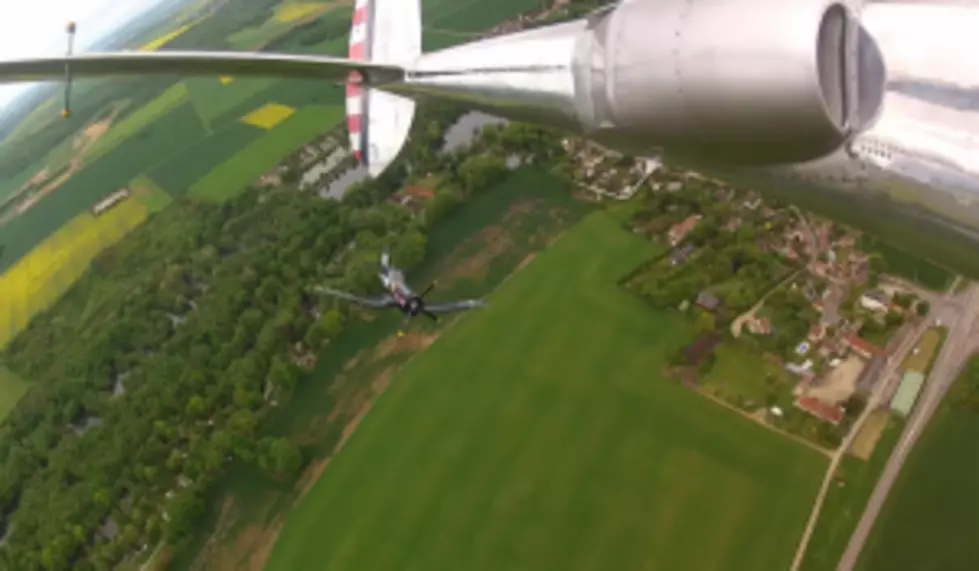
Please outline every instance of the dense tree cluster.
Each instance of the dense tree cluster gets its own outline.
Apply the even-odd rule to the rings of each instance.
[[[322,200],[312,195],[286,190],[261,194],[251,192],[232,204],[213,206],[179,203],[161,213],[102,260],[71,294],[14,341],[6,355],[7,366],[38,383],[0,430],[0,501],[12,527],[0,560],[13,569],[107,568],[143,543],[163,538],[176,541],[191,530],[204,492],[231,457],[255,461],[276,478],[293,475],[302,461],[289,442],[256,440],[258,426],[274,405],[286,401],[304,374],[299,364],[343,328],[343,310],[311,293],[313,286],[330,278],[329,265],[376,270],[376,258],[383,245],[412,244],[415,264],[424,256],[424,238],[407,212],[387,203],[360,209]],[[374,274],[352,270],[333,280],[341,286],[364,291]],[[110,539],[99,537],[98,529],[110,520],[123,531]]]

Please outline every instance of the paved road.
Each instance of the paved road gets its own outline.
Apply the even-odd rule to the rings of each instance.
[[[899,368],[908,354],[915,346],[923,333],[933,321],[927,320],[915,326],[903,339],[900,344],[888,357],[885,366],[874,385],[863,412],[853,425],[832,457],[819,492],[816,498],[806,527],[798,545],[790,571],[796,571],[800,568],[813,532],[817,524],[823,503],[836,473],[839,464],[866,420],[879,404],[886,401],[892,390],[895,383],[900,380]]]
[[[949,329],[949,334],[915,408],[897,445],[887,463],[838,566],[836,571],[852,571],[876,519],[910,451],[959,372],[971,355],[979,349],[979,286],[972,284],[960,295],[948,294],[933,313],[933,317],[940,319]]]

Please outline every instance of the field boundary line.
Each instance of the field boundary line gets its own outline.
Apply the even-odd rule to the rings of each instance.
[[[833,458],[834,451],[823,447],[802,437],[770,424],[759,418],[727,402],[722,399],[709,394],[697,388],[694,392],[711,401],[737,413],[741,416],[774,432],[795,441],[816,451],[827,458]]]

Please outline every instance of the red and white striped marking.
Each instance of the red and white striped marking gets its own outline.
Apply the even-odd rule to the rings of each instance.
[[[364,90],[360,84],[361,77],[356,73],[351,73],[346,89],[346,112],[350,146],[358,161],[362,161],[363,130],[365,126],[365,119],[366,111],[364,103]],[[368,43],[370,0],[356,0],[351,31],[348,56],[350,60],[368,61],[370,57]]]

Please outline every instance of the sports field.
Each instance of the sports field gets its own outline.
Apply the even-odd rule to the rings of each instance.
[[[622,230],[602,213],[589,216],[492,295],[490,308],[467,316],[404,369],[303,501],[291,512],[267,567],[270,571],[406,569],[534,569],[718,569],[785,570],[825,467],[822,457],[724,409],[660,376],[666,353],[691,339],[684,320],[656,312],[615,285],[617,280],[654,253],[647,242]]]
[[[933,419],[925,429],[894,485],[869,537],[857,565],[858,571],[915,571],[919,570],[972,571],[979,567],[979,544],[976,540],[976,531],[979,527],[979,454],[974,453],[979,438],[979,419],[972,395],[968,409],[959,404],[966,393],[975,395],[979,382],[979,358],[974,357],[966,371],[956,382]]]

